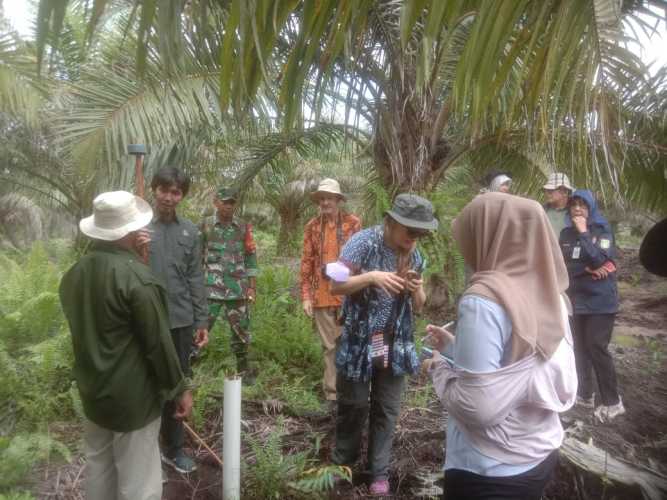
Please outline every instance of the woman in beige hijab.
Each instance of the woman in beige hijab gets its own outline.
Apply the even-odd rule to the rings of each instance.
[[[570,409],[575,400],[577,384],[571,336],[567,319],[568,302],[564,295],[568,285],[567,273],[558,244],[542,207],[534,201],[502,193],[487,193],[477,197],[465,207],[453,225],[454,236],[467,264],[475,271],[459,304],[456,336],[433,324],[427,327],[436,348],[430,367],[435,389],[449,413],[445,463],[445,499],[539,498],[557,462],[557,450],[563,439],[563,430],[557,413]],[[438,354],[453,341],[453,360]]]

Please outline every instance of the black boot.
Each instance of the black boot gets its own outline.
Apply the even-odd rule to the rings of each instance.
[[[256,377],[253,371],[249,368],[248,357],[246,351],[241,353],[236,353],[237,371],[238,375],[242,377],[244,385],[252,385],[255,383]]]

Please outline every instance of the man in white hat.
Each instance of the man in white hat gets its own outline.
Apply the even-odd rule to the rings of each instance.
[[[75,361],[73,371],[85,413],[84,438],[87,461],[85,490],[88,499],[103,500],[161,499],[162,480],[158,439],[163,401],[174,400],[174,417],[185,418],[192,409],[192,395],[182,371],[171,337],[165,288],[139,257],[140,239],[137,232],[151,221],[153,214],[151,207],[142,199],[124,191],[101,193],[93,202],[93,215],[81,220],[79,226],[82,232],[93,240],[92,249],[67,271],[60,284],[60,300],[71,331]]]
[[[326,177],[319,184],[318,189],[311,194],[312,200],[318,205],[319,215],[308,222],[304,229],[304,242],[301,263],[301,297],[305,314],[312,318],[322,343],[325,364],[323,384],[325,397],[330,403],[333,410],[336,399],[336,379],[335,352],[336,340],[340,334],[340,327],[338,321],[342,300],[340,296],[331,295],[330,282],[325,273],[326,264],[337,262],[342,247],[352,235],[361,229],[361,220],[356,216],[342,211],[341,206],[346,198],[342,193],[338,181]]]
[[[546,201],[544,208],[546,212],[557,239],[559,238],[561,231],[566,227],[566,218],[568,201],[573,190],[572,186],[567,175],[559,172],[549,174],[547,182],[543,187]]]

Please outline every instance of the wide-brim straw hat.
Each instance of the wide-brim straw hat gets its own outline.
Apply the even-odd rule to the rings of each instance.
[[[317,190],[311,193],[310,196],[313,201],[317,201],[322,194],[334,195],[338,197],[343,200],[347,199],[345,195],[341,191],[339,183],[334,179],[328,178],[324,178],[319,184]]]
[[[545,189],[553,190],[557,189],[562,186],[571,191],[575,191],[574,190],[567,175],[563,173],[558,172],[549,174],[547,182],[543,187]]]
[[[149,224],[153,217],[153,212],[151,207],[145,200],[126,191],[115,191],[99,194],[93,202],[93,214],[81,220],[79,224],[81,232],[90,238],[107,241],[115,241],[121,239],[129,233],[142,228]]]

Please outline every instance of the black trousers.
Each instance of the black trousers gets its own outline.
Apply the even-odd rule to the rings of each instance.
[[[183,447],[184,441],[184,429],[182,421],[173,418],[173,414],[175,410],[175,405],[173,401],[167,401],[164,405],[162,414],[161,433],[164,447],[164,451],[167,456],[171,457]],[[191,377],[191,372],[189,358],[194,330],[193,325],[186,327],[171,329],[171,335],[180,363],[181,369],[186,377]]]
[[[578,377],[578,395],[583,398],[592,398],[594,388],[593,371],[595,372],[601,403],[607,406],[614,405],[619,402],[616,373],[612,357],[608,350],[614,324],[615,314],[574,314],[571,320],[571,325],[573,333],[575,357]]]
[[[445,473],[443,500],[540,500],[544,489],[558,463],[558,450],[554,450],[544,461],[532,469],[518,475],[504,477],[484,476],[460,469],[447,469]]]

